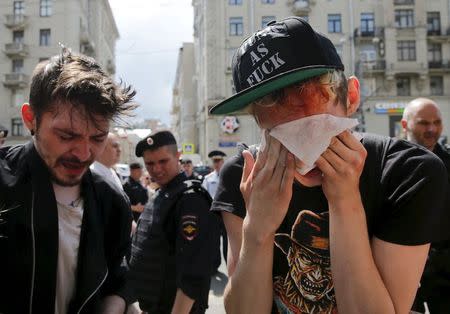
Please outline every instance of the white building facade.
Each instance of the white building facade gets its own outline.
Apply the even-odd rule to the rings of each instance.
[[[9,134],[6,144],[12,144],[26,141],[29,136],[22,123],[20,108],[23,103],[28,101],[30,78],[33,70],[37,63],[59,53],[61,49],[60,44],[70,48],[75,52],[80,52],[95,58],[107,72],[113,75],[115,71],[115,44],[119,35],[111,9],[107,0],[82,0],[78,1],[68,0],[22,0],[18,1],[10,0],[0,0],[0,124],[9,129]]]
[[[440,105],[443,115],[444,129],[443,136],[448,136],[450,128],[450,0],[279,0],[228,0],[220,1],[194,0],[194,43],[196,100],[195,116],[197,133],[198,151],[205,159],[208,151],[219,148],[229,155],[235,153],[236,142],[256,143],[260,142],[260,133],[252,118],[242,111],[228,116],[210,116],[207,109],[233,94],[231,67],[231,59],[235,50],[248,35],[262,28],[271,20],[278,20],[288,16],[296,15],[308,20],[311,25],[329,37],[335,45],[344,63],[347,75],[355,75],[361,80],[362,96],[361,109],[357,116],[360,120],[360,128],[368,132],[391,136],[402,136],[400,122],[404,106],[411,100],[419,96],[433,99]],[[238,122],[238,128],[223,128],[233,120]]]

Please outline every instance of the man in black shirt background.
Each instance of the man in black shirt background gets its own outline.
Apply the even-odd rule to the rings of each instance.
[[[423,303],[426,302],[430,313],[450,313],[450,301],[448,297],[450,294],[450,240],[440,241],[441,242],[432,243],[427,262],[421,281],[421,285],[416,297],[414,309],[421,312],[426,312]],[[438,142],[443,129],[442,116],[439,106],[435,102],[430,99],[424,98],[418,98],[411,101],[405,108],[401,122],[408,141],[421,145],[434,153],[441,159],[445,166],[449,177],[450,177],[450,155],[444,146]]]
[[[143,172],[141,164],[137,162],[129,164],[130,170],[130,175],[129,177],[123,186],[125,192],[128,196],[130,200],[133,218],[136,223],[140,215],[144,209],[145,205],[148,201],[148,193],[146,188],[141,185],[140,179]]]

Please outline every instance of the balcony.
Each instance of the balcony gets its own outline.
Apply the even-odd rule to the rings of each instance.
[[[315,4],[315,0],[293,0],[295,1],[291,2],[292,8],[292,10],[295,15],[299,15],[301,16],[307,14],[311,11],[311,6]]]
[[[365,41],[372,41],[376,38],[384,38],[384,27],[376,27],[372,29],[371,30],[358,28],[355,28],[354,33],[354,37],[358,42]]]
[[[12,57],[26,57],[28,54],[28,45],[21,43],[7,43],[9,44],[5,44],[4,51],[7,56]]]
[[[361,64],[363,73],[367,73],[368,72],[372,73],[377,72],[384,72],[386,68],[386,61],[384,60],[373,60],[375,61],[363,62]]]
[[[29,80],[27,75],[22,73],[8,73],[4,75],[3,85],[6,87],[13,88],[22,88],[27,86]]]
[[[440,60],[436,61],[428,61],[428,67],[430,72],[449,72],[450,70],[450,61],[448,60]]]
[[[80,30],[80,52],[83,54],[90,56],[94,56],[95,50],[95,45],[90,33],[87,27],[81,25]]]
[[[413,0],[394,0],[394,5],[414,5],[415,1]]]
[[[5,24],[8,28],[16,30],[25,28],[28,22],[28,18],[26,15],[20,14],[12,14],[10,15],[6,15],[6,19]]]

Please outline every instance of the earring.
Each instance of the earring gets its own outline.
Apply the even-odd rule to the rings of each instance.
[[[35,135],[35,131],[32,129],[31,131],[30,129],[31,136],[34,136]]]

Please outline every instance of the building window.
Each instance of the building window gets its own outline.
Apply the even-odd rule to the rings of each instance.
[[[40,32],[40,46],[50,46],[51,42],[51,33],[50,29],[41,29]]]
[[[23,43],[24,39],[24,31],[13,31],[13,43],[18,44],[19,44]]]
[[[443,95],[443,77],[441,76],[430,76],[430,94],[433,95]]]
[[[374,14],[372,13],[361,13],[361,35],[370,35],[368,34],[374,35],[375,27]]]
[[[275,2],[275,0],[262,0],[260,1],[264,4],[274,4]]]
[[[269,22],[276,20],[275,16],[263,16],[262,19],[262,28],[265,28]]]
[[[243,35],[243,18],[241,17],[230,17],[229,22],[229,34],[232,36],[239,36]]]
[[[395,26],[398,28],[409,28],[414,27],[414,11],[411,9],[403,9],[399,10],[395,10]]]
[[[427,12],[427,31],[429,35],[440,35],[441,31],[440,18],[440,12]]]
[[[25,14],[25,6],[24,1],[14,1],[13,4],[13,14],[16,15],[21,15]]]
[[[328,32],[331,33],[341,33],[342,29],[341,20],[341,14],[329,14],[328,17]]]
[[[397,53],[398,61],[415,61],[416,59],[416,50],[415,41],[398,41],[397,46]]]
[[[43,17],[47,17],[52,15],[52,1],[54,0],[40,0],[40,16]]]
[[[414,0],[394,0],[394,5],[412,5],[414,4]]]
[[[442,48],[441,44],[438,43],[428,44],[428,59],[430,67],[433,67],[432,63],[433,64],[437,66],[434,67],[440,67],[441,66],[442,58]]]
[[[229,5],[242,5],[242,0],[229,0]]]
[[[16,59],[12,60],[12,72],[15,73],[23,73],[24,71],[24,60],[22,59]]]
[[[11,135],[14,136],[22,136],[23,134],[23,123],[21,118],[12,118],[11,121]]]
[[[397,78],[397,95],[400,96],[409,96],[411,95],[410,82],[410,78],[408,77],[399,77],[401,78]]]

